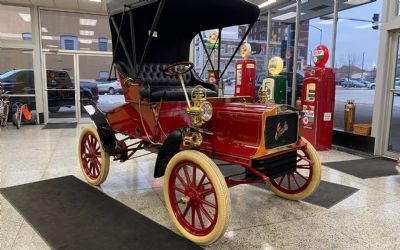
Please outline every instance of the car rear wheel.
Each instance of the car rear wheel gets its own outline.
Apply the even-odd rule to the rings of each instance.
[[[82,131],[79,139],[78,146],[78,155],[81,169],[88,183],[92,185],[97,186],[103,183],[106,179],[108,175],[109,169],[109,154],[105,152],[98,133],[96,127],[92,125],[85,127]]]
[[[109,90],[109,94],[112,95],[116,94],[115,93],[115,89],[111,87]]]
[[[303,141],[306,142],[306,146],[297,151],[297,165],[295,171],[287,174],[283,176],[272,179],[266,185],[277,195],[283,198],[290,200],[301,200],[306,198],[310,196],[318,187],[320,182],[321,174],[321,163],[316,150],[309,142],[302,138]]]
[[[214,162],[201,152],[190,150],[186,150],[178,153],[171,159],[166,169],[164,180],[164,195],[168,211],[173,222],[180,232],[187,238],[197,244],[202,245],[208,245],[218,240],[225,232],[229,222],[231,206],[229,190],[222,174]]]

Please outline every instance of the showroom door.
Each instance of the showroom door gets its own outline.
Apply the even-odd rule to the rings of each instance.
[[[391,44],[392,48],[391,59],[393,63],[389,65],[394,65],[394,68],[390,69],[388,78],[389,82],[388,101],[387,106],[389,111],[388,114],[389,116],[387,120],[386,144],[387,145],[385,155],[397,158],[400,153],[400,45],[400,32],[392,33],[393,40]]]
[[[77,89],[76,60],[76,56],[73,54],[53,52],[45,52],[43,57],[45,61],[45,68],[43,74],[43,79],[45,79],[44,98],[45,96],[45,113],[46,121],[51,123],[60,122],[77,122],[78,120],[79,106],[77,100]]]

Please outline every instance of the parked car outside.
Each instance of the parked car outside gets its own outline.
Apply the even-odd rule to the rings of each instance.
[[[376,86],[376,83],[374,82],[369,84],[368,83],[367,87],[374,90]]]
[[[52,69],[46,71],[47,79],[47,89],[48,107],[50,112],[57,112],[62,107],[70,107],[75,106],[75,91],[65,91],[75,89],[74,83],[70,77],[68,71]],[[0,86],[10,94],[20,95],[21,94],[34,94],[34,74],[32,69],[15,69],[0,75]],[[96,102],[99,100],[97,84],[90,82],[80,82],[80,97],[92,100]],[[33,101],[27,105],[35,106],[35,102]]]
[[[113,95],[118,94],[122,94],[122,89],[121,85],[119,81],[115,79],[112,79],[108,81],[107,79],[101,79],[96,81],[97,86],[99,90],[99,94],[108,94]]]
[[[354,87],[355,88],[362,88],[367,86],[363,83],[357,80],[353,79],[348,79],[346,80],[342,83],[342,85],[343,87],[348,88]]]

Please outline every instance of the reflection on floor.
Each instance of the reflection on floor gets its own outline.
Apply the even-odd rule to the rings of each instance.
[[[372,249],[383,248],[400,249],[400,208],[400,175],[363,180],[323,166],[322,179],[331,182],[341,184],[359,189],[355,194],[329,209],[322,208],[303,202],[291,202],[279,198],[269,191],[248,185],[235,187],[230,190],[232,203],[232,212],[230,225],[226,235],[207,249]],[[77,161],[76,142],[83,124],[76,129],[41,130],[41,126],[25,126],[18,130],[12,127],[0,129],[0,187],[10,186],[73,174],[83,180]],[[152,179],[153,174],[155,155],[151,155],[146,158],[121,164],[112,162],[108,180],[101,186],[104,192],[146,216],[176,232],[168,216],[164,203],[162,189],[163,179]],[[1,208],[0,215],[0,249],[50,249],[47,245],[4,198],[0,195]],[[319,153],[323,162],[327,162],[360,159],[360,157],[333,150],[332,151]]]

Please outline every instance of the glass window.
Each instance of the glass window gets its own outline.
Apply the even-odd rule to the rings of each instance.
[[[108,51],[108,39],[106,38],[99,38],[99,51]]]
[[[74,36],[61,36],[60,42],[61,42],[60,48],[64,50],[78,50],[78,38]]]
[[[0,85],[11,97],[10,99],[11,103],[20,102],[26,104],[28,104],[31,110],[36,110],[35,101],[35,91],[33,65],[33,55],[32,50],[14,49],[8,49],[0,48]],[[9,121],[12,119],[9,117]]]
[[[52,49],[52,48],[94,51],[111,51],[111,46],[107,46],[111,41],[111,35],[109,26],[108,17],[103,15],[84,14],[80,13],[65,12],[46,10],[41,10],[41,23],[42,45],[44,49]]]
[[[22,33],[22,36],[23,40],[32,40],[32,34],[30,33]]]
[[[376,63],[378,59],[380,28],[379,26],[374,26],[372,22],[374,18],[381,14],[383,0],[377,0],[377,1],[339,12],[339,17],[336,47],[335,67],[336,77],[335,115],[334,128],[344,130],[344,119],[345,105],[348,101],[352,101],[356,104],[355,115],[355,124],[372,124],[372,120],[375,92]]]
[[[25,39],[24,34],[31,34],[32,32],[31,19],[30,8],[26,7],[12,6],[0,4],[0,40],[32,40],[30,39]]]

